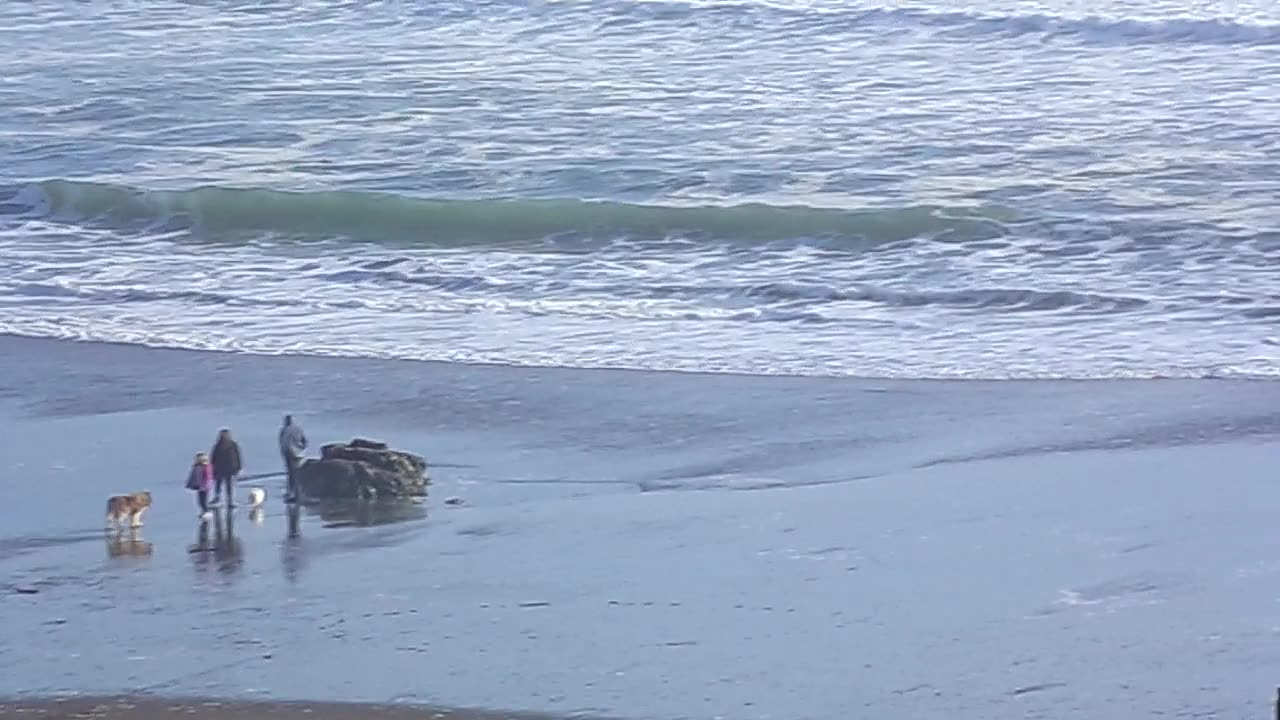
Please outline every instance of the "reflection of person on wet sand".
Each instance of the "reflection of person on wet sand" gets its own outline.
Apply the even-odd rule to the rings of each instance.
[[[296,505],[291,505],[287,510],[288,527],[287,536],[288,539],[296,539],[300,537],[300,508]]]
[[[233,529],[233,521],[234,513],[229,510],[225,512],[219,512],[215,514],[215,536],[213,553],[219,564],[219,568],[225,572],[237,570],[243,564],[243,548],[239,539],[235,537]]]
[[[196,542],[187,549],[192,558],[193,562],[197,566],[208,566],[213,548],[209,541],[209,520],[206,518],[199,523]]]
[[[287,509],[287,534],[285,542],[281,545],[282,565],[286,579],[290,582],[296,582],[304,563],[301,545],[300,528],[300,507],[296,504],[288,504]]]

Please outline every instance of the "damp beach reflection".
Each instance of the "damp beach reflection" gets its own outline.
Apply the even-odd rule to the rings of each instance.
[[[106,539],[107,557],[114,559],[139,558],[150,558],[154,552],[153,543],[143,539],[139,528],[131,528],[126,531],[108,533]]]
[[[283,538],[279,541],[281,566],[287,582],[296,583],[308,564],[310,557],[366,544],[371,547],[387,545],[386,532],[375,532],[373,536],[349,535],[340,532],[304,538],[303,528],[307,518],[312,518],[319,532],[379,528],[407,524],[427,518],[426,505],[421,499],[407,500],[317,501],[285,505]],[[247,514],[249,539],[242,536],[234,510],[221,508],[213,511],[211,519],[201,519],[197,526],[194,542],[186,547],[192,566],[198,574],[217,571],[221,575],[234,577],[241,573],[246,561],[246,544],[260,543],[275,533],[270,530],[279,520],[279,516],[254,507]],[[110,546],[112,556],[151,554],[150,543],[141,544],[124,539]]]
[[[306,505],[308,513],[317,516],[322,522],[322,528],[371,527],[425,519],[427,513],[425,503],[415,499],[402,500],[355,500],[311,502]]]
[[[427,518],[425,501],[418,499],[402,500],[376,500],[308,501],[287,506],[285,539],[281,547],[281,559],[286,580],[295,584],[313,557],[336,551],[349,550],[361,547],[380,547],[390,544],[388,538],[397,536],[398,532],[385,532],[393,525],[403,526],[407,530],[412,523]],[[321,534],[302,535],[305,517],[319,521],[318,528]],[[343,530],[370,529],[370,534],[361,533],[349,534]]]
[[[285,578],[290,584],[295,584],[305,566],[305,555],[303,550],[300,529],[301,508],[298,504],[292,503],[286,506],[287,524],[287,530],[286,537],[281,547],[281,562]]]
[[[197,523],[193,540],[186,545],[191,567],[197,578],[237,579],[246,575],[255,575],[260,569],[248,560],[252,545],[263,549],[278,544],[280,567],[286,582],[297,584],[315,557],[333,553],[398,544],[415,531],[412,526],[428,517],[425,497],[405,500],[377,500],[309,501],[284,505],[283,512],[256,506],[238,515],[236,509],[218,508]],[[108,538],[108,554],[111,558],[150,557],[155,549],[135,531]],[[160,543],[159,551],[164,552],[165,543]]]
[[[213,513],[212,523],[208,518],[202,518],[199,523],[195,543],[187,549],[197,570],[203,572],[215,569],[224,574],[236,574],[244,565],[244,550],[243,543],[235,534],[235,514],[233,510],[216,509]],[[211,523],[213,536],[210,541],[210,527]]]

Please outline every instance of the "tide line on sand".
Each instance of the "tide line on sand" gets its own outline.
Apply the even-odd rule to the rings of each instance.
[[[258,720],[262,718],[281,720],[558,720],[557,716],[541,714],[481,709],[461,709],[419,705],[335,702],[222,700],[209,698],[169,698],[121,695],[117,696],[78,696],[0,701],[0,720],[50,720],[71,717],[99,720],[158,720],[179,715],[190,720]],[[575,712],[572,716],[577,720],[607,720],[601,716],[585,716]]]

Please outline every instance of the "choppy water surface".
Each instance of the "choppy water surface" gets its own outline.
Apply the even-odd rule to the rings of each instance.
[[[871,376],[1038,377],[1270,374],[1280,352],[1278,145],[1280,13],[1272,3],[764,2],[436,3],[226,2],[12,3],[0,7],[0,226],[0,329],[11,333],[197,347],[533,364]]]

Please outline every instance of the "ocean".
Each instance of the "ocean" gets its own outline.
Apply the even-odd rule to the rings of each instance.
[[[0,38],[11,50],[0,63],[2,202],[0,214],[1,330],[17,335],[245,351],[557,366],[864,377],[997,378],[1270,376],[1280,355],[1277,211],[1280,172],[1271,77],[1280,61],[1280,11],[1271,3],[914,3],[645,1],[425,3],[313,2],[13,3],[0,11]]]
[[[1,697],[128,693],[417,704],[660,720],[794,720],[939,715],[958,718],[1264,716],[1273,700],[1280,566],[1273,558],[1274,461],[1280,445],[1280,209],[1280,93],[1280,8],[1269,2],[646,0],[487,2],[169,0],[65,3],[36,0],[0,10],[0,451]],[[379,508],[310,507],[290,518],[270,477],[266,514],[220,513],[213,536],[181,486],[186,464],[226,424],[240,437],[251,475],[279,471],[273,436],[282,413],[294,412],[317,443],[371,435],[427,456],[434,485],[425,503]],[[157,498],[140,538],[103,538],[104,496],[145,487]]]

